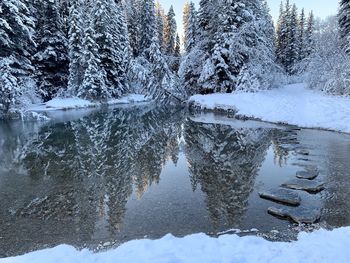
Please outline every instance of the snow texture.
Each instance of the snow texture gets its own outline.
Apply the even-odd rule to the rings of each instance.
[[[256,118],[264,121],[276,123],[285,123],[306,128],[317,128],[335,131],[350,133],[350,98],[337,96],[330,96],[317,91],[307,89],[305,84],[291,84],[282,88],[254,93],[217,94],[192,96],[189,100],[190,103],[203,109],[212,110],[232,110],[247,117]]]
[[[332,231],[320,230],[313,233],[303,233],[299,234],[298,241],[288,243],[280,242],[272,242],[259,237],[252,236],[240,237],[236,235],[223,235],[218,238],[214,238],[201,234],[190,235],[183,238],[176,238],[170,235],[158,240],[137,240],[126,243],[115,249],[101,253],[95,254],[87,250],[77,251],[72,247],[67,245],[63,245],[53,248],[31,253],[21,256],[10,258],[0,259],[0,263],[39,263],[43,262],[48,263],[58,262],[63,263],[78,263],[82,262],[86,263],[131,262],[150,262],[154,263],[161,262],[198,262],[202,263],[209,262],[257,262],[261,263],[268,262],[316,262],[320,263],[325,262],[348,262],[350,254],[349,248],[350,244],[350,227],[345,228],[340,228]]]
[[[91,102],[91,101],[75,97],[73,98],[55,98],[45,103],[39,104],[34,104],[28,107],[28,111],[33,112],[44,112],[58,110],[63,110],[83,108],[97,107],[103,104],[96,102]],[[106,102],[109,105],[121,104],[138,103],[145,102],[149,101],[144,95],[136,94],[130,94],[118,99],[112,99]]]

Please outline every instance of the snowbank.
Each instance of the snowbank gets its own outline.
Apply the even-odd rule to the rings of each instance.
[[[35,104],[28,107],[27,111],[32,112],[43,112],[61,110],[75,109],[82,108],[97,107],[101,105],[101,103],[92,102],[90,101],[78,98],[56,98],[52,100],[42,104]],[[119,99],[114,99],[107,102],[108,105],[124,104],[135,103],[145,102],[149,101],[144,95],[136,94],[130,94]]]
[[[27,254],[19,257],[0,259],[0,263],[52,263],[56,262],[65,263],[81,263],[136,262],[140,263],[145,262],[155,263],[162,262],[198,262],[202,263],[209,262],[257,262],[261,263],[266,262],[315,262],[320,263],[325,262],[349,262],[350,252],[349,248],[350,244],[350,227],[346,227],[329,232],[325,230],[320,230],[313,233],[300,233],[298,241],[289,243],[277,242],[271,242],[259,237],[250,236],[248,237],[239,237],[235,235],[225,235],[218,238],[212,238],[202,234],[193,235],[182,238],[176,238],[170,235],[158,240],[139,240],[126,243],[115,249],[105,252],[95,254],[87,250],[78,251],[71,247],[66,245],[62,245],[57,247]]]
[[[212,110],[217,109],[237,111],[238,114],[248,117],[257,118],[265,121],[277,123],[286,123],[306,128],[317,128],[350,133],[350,98],[331,96],[326,95],[320,92],[307,89],[305,84],[294,84],[278,89],[253,93],[222,94],[200,95],[191,96],[189,102],[201,108]]]

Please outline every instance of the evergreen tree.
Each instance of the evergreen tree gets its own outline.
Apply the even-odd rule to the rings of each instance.
[[[348,0],[341,0],[340,3],[340,7],[338,17],[340,29],[340,36],[342,40],[342,44],[344,49],[347,53],[350,53],[350,1]]]
[[[157,34],[159,42],[161,49],[163,49],[164,45],[164,32],[165,30],[164,25],[164,21],[165,17],[164,10],[159,2],[157,0],[155,10],[156,8],[156,20]]]
[[[183,42],[185,43],[187,42],[187,38],[189,26],[190,8],[190,4],[187,0],[183,8],[183,19],[182,21],[184,33],[183,38]]]
[[[69,74],[68,85],[69,91],[72,95],[76,95],[76,92],[80,87],[83,81],[84,73],[82,58],[83,54],[82,55],[83,45],[82,43],[83,39],[83,2],[80,0],[72,1],[70,6],[69,13],[69,37],[68,41],[69,59]]]
[[[38,90],[38,92],[46,102],[54,97],[58,90],[65,90],[67,86],[68,76],[68,57],[67,40],[65,36],[63,23],[59,14],[57,2],[52,0],[42,3],[41,7],[38,11],[39,17],[37,21],[38,25],[36,31],[35,38],[37,45],[37,51],[34,56],[35,74]]]
[[[32,38],[34,28],[34,22],[30,15],[30,11],[26,5],[26,1],[18,0],[2,0],[0,3],[0,117],[9,114],[16,106],[19,102],[19,95],[23,93],[25,89],[23,89],[25,78],[29,76],[33,69],[29,57],[34,45]]]
[[[127,89],[125,81],[126,71],[126,64],[128,49],[127,30],[120,4],[115,2],[114,0],[96,0],[91,11],[92,15],[92,21],[96,35],[96,40],[99,50],[98,52],[101,60],[101,66],[107,74],[106,85],[110,90],[109,94],[113,97],[120,97]]]
[[[174,52],[175,57],[180,57],[180,53],[181,47],[180,38],[178,34],[176,34],[176,42]]]
[[[314,38],[315,22],[313,12],[310,12],[307,22],[307,27],[305,35],[305,41],[306,45],[305,52],[306,56],[310,56],[310,55],[314,49]]]
[[[295,4],[291,7],[291,11],[289,15],[289,21],[287,29],[288,33],[288,43],[286,49],[287,56],[286,59],[286,64],[285,64],[287,72],[290,74],[294,74],[295,72],[295,66],[299,59],[299,52],[298,47],[299,49],[298,28],[298,17],[297,8]]]
[[[128,33],[129,41],[131,50],[134,57],[138,56],[140,52],[140,27],[141,23],[140,12],[140,4],[141,4],[139,0],[126,0],[124,6],[125,11],[126,9],[126,18]]]
[[[305,25],[306,23],[305,18],[305,14],[304,9],[302,9],[299,20],[299,31],[298,35],[299,45],[298,51],[299,49],[299,60],[301,61],[306,57],[305,50],[306,49],[305,44]]]
[[[189,5],[188,14],[186,19],[184,19],[184,31],[185,35],[184,40],[184,44],[186,52],[189,53],[195,45],[198,37],[198,32],[197,28],[198,28],[197,14],[194,3],[192,1]]]
[[[140,49],[139,54],[143,54],[144,51],[150,47],[152,43],[152,39],[156,34],[155,8],[154,1],[155,0],[145,0],[141,2],[140,25]]]
[[[101,61],[99,57],[99,47],[95,38],[96,34],[93,28],[94,24],[90,25],[92,26],[88,26],[84,33],[84,37],[83,44],[84,47],[83,60],[85,68],[83,82],[78,91],[77,96],[85,99],[94,100],[106,100],[111,97],[110,90],[106,85],[107,75],[105,71],[101,66]]]
[[[164,40],[166,49],[166,53],[170,55],[173,55],[175,51],[176,38],[176,34],[177,28],[173,6],[171,6],[167,15],[167,22],[165,28]]]

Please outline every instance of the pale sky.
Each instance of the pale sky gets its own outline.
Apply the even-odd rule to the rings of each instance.
[[[315,16],[323,19],[329,16],[337,13],[338,6],[339,0],[290,0],[291,3],[295,3],[300,11],[303,7],[308,14],[311,10],[314,12]],[[182,15],[183,7],[186,1],[187,0],[159,0],[160,2],[167,12],[171,5],[173,5],[176,14],[178,27],[179,32],[182,32]],[[271,10],[271,14],[275,21],[278,17],[279,9],[281,0],[267,0],[268,3]],[[197,9],[199,5],[199,0],[192,0],[197,5]]]

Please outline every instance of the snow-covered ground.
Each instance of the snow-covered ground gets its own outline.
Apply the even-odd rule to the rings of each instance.
[[[45,103],[39,104],[34,104],[28,107],[26,111],[33,112],[45,112],[59,110],[63,110],[83,108],[96,107],[101,105],[101,103],[91,102],[91,101],[78,98],[56,98],[52,100]],[[136,94],[130,94],[119,99],[114,99],[107,102],[108,105],[125,104],[134,103],[147,102],[148,100],[144,95]]]
[[[307,89],[306,84],[295,84],[289,85],[282,88],[254,93],[221,94],[201,95],[192,96],[188,101],[203,109],[213,110],[216,109],[228,110],[232,109],[241,115],[248,117],[257,118],[265,121],[277,123],[286,123],[306,128],[317,128],[350,133],[350,98],[333,96],[329,96],[317,91]]]
[[[244,263],[256,262],[260,263],[267,262],[281,262],[285,263],[294,262],[313,262],[322,263],[335,262],[339,263],[344,262],[349,262],[350,254],[350,227],[333,230],[329,232],[325,230],[320,230],[313,233],[300,233],[297,241],[289,243],[285,242],[271,242],[259,237],[250,236],[246,237],[239,237],[236,235],[224,235],[217,238],[209,237],[203,234],[197,234],[181,238],[176,238],[170,235],[158,240],[137,240],[126,243],[117,248],[101,253],[93,253],[87,250],[78,251],[72,247],[66,245],[62,245],[55,248],[34,252],[21,256],[10,258],[0,259],[0,263],[89,263],[136,262],[140,263],[145,262],[153,263],[176,262],[196,262],[201,263],[212,262],[246,262]]]

